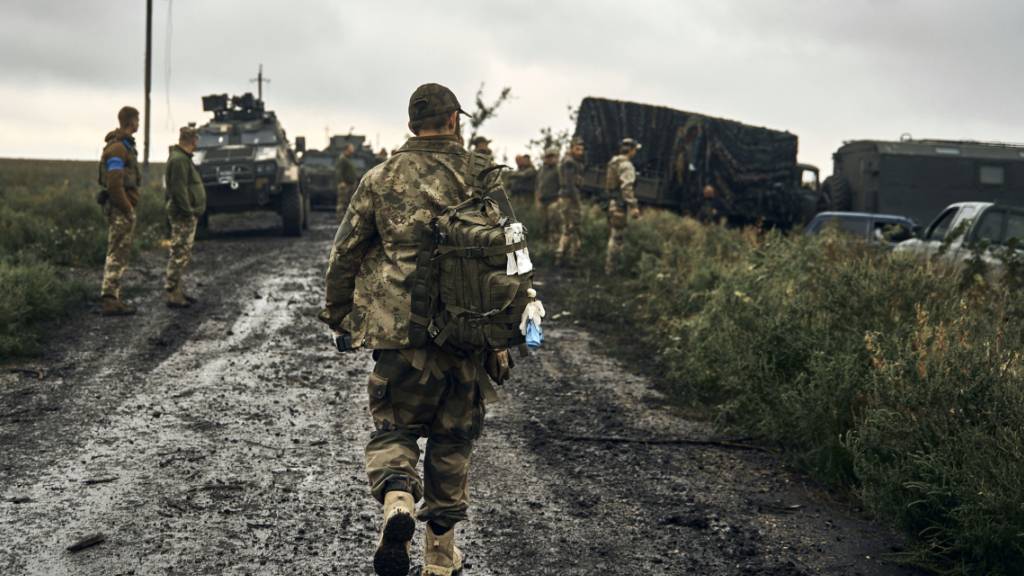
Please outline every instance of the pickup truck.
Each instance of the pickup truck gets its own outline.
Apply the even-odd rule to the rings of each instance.
[[[1012,237],[1024,241],[1024,208],[1015,207],[987,202],[962,202],[950,205],[927,227],[921,237],[905,241],[897,245],[893,252],[916,254],[930,256],[938,253],[944,243],[949,243],[944,257],[956,261],[968,260],[972,253],[971,247],[984,240],[992,247],[1004,246]],[[997,264],[998,260],[992,256],[990,251],[982,256],[986,262]]]

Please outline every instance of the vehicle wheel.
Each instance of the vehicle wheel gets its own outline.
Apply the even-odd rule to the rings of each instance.
[[[308,193],[303,193],[304,214],[303,215],[303,229],[308,230],[310,226],[310,222],[312,213],[311,199]]]
[[[280,214],[282,218],[284,236],[301,236],[303,227],[303,202],[301,193],[297,187],[287,187],[282,192],[280,208]]]
[[[822,186],[822,193],[819,199],[819,209],[824,206],[824,210],[843,211],[849,211],[853,209],[853,200],[852,191],[847,180],[842,176],[835,175],[827,177]]]
[[[209,237],[209,213],[204,213],[199,217],[197,222],[196,237],[200,239],[204,239]]]

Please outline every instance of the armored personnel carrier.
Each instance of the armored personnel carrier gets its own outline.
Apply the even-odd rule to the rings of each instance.
[[[1024,146],[970,141],[916,140],[907,137],[899,141],[864,140],[846,142],[833,155],[833,173],[822,185],[818,206],[820,210],[883,212],[907,216],[919,222],[929,222],[950,204],[961,202],[991,202],[1024,206]]]
[[[373,150],[367,145],[365,136],[350,134],[332,136],[327,147],[322,150],[307,150],[302,154],[300,173],[303,190],[310,196],[313,208],[320,210],[335,210],[338,180],[337,161],[347,145],[352,144],[356,150],[351,160],[355,166],[357,177],[361,179],[364,173],[380,162]]]
[[[717,198],[716,210],[731,224],[740,225],[759,223],[786,228],[808,219],[813,213],[817,196],[818,169],[814,166],[797,163],[798,138],[791,133],[743,124],[739,122],[658,106],[588,97],[583,100],[579,109],[575,136],[582,139],[586,147],[585,190],[600,198],[604,193],[606,164],[617,152],[621,139],[628,137],[638,140],[643,146],[634,159],[638,174],[636,193],[641,204],[665,207],[685,214],[698,215],[705,200],[704,186],[713,185]]]
[[[299,236],[308,225],[309,202],[301,188],[295,150],[291,148],[284,129],[273,111],[266,111],[263,101],[246,92],[243,96],[212,95],[203,97],[203,110],[213,113],[213,119],[199,128],[199,143],[193,157],[207,191],[207,214],[265,210],[277,212],[282,217],[284,235]],[[200,227],[205,227],[207,223],[205,216]]]

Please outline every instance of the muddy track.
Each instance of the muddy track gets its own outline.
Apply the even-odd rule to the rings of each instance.
[[[162,254],[147,255],[129,279],[145,312],[134,318],[106,319],[89,312],[62,326],[53,351],[34,363],[43,375],[4,371],[0,385],[0,574],[369,574],[367,559],[375,538],[377,507],[366,491],[361,452],[371,428],[364,406],[365,379],[372,363],[367,353],[333,353],[314,315],[322,298],[322,270],[333,229],[329,215],[318,214],[311,234],[300,240],[279,239],[272,231],[222,235],[198,245],[193,273],[202,304],[183,313],[165,309],[158,297]],[[712,430],[671,412],[649,382],[603,354],[587,332],[564,320],[549,323],[545,350],[520,362],[515,379],[501,390],[503,401],[489,408],[487,428],[474,460],[472,521],[459,530],[469,558],[466,576],[518,574],[728,574],[799,575],[912,574],[883,560],[898,542],[890,532],[869,523],[785,469],[774,455],[733,447],[682,442],[712,438]],[[73,554],[65,548],[93,533],[103,533],[105,542]]]

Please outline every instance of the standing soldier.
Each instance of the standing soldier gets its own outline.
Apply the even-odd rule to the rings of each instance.
[[[141,174],[139,170],[135,140],[133,134],[139,129],[139,111],[133,107],[125,106],[118,113],[119,127],[107,134],[99,168],[99,184],[102,189],[98,197],[108,221],[108,243],[101,291],[102,303],[102,314],[106,316],[118,316],[136,314],[136,309],[123,301],[121,297],[121,280],[130,256],[136,219],[135,209],[140,197]]]
[[[562,160],[559,166],[559,175],[558,208],[561,230],[558,244],[555,255],[555,265],[560,266],[564,264],[575,265],[581,245],[582,198],[580,189],[583,179],[583,161],[585,152],[584,145],[581,139],[576,138],[572,141],[569,152]]]
[[[533,165],[532,160],[528,154],[516,155],[517,170],[509,174],[509,183],[508,192],[513,197],[528,198],[530,194],[534,192],[537,178],[537,170]]]
[[[369,406],[376,430],[366,447],[366,468],[373,496],[383,504],[383,523],[373,562],[377,575],[405,576],[409,569],[409,545],[416,528],[413,518],[416,500],[424,499],[416,518],[427,523],[423,576],[449,576],[462,568],[462,553],[454,546],[455,524],[467,518],[469,461],[474,442],[482,431],[485,398],[494,398],[488,376],[498,382],[507,378],[510,363],[507,350],[479,350],[467,356],[457,355],[428,338],[427,319],[411,309],[426,296],[417,261],[429,262],[429,253],[422,259],[424,239],[432,238],[432,221],[447,209],[468,199],[467,183],[483,181],[479,188],[512,218],[507,198],[491,159],[465,150],[459,135],[461,107],[451,90],[435,83],[417,87],[409,102],[409,129],[415,134],[385,162],[371,169],[360,182],[336,235],[326,274],[326,306],[319,317],[332,328],[339,351],[370,347],[376,362],[368,382]],[[417,472],[420,436],[427,438],[423,479]]]
[[[343,218],[348,206],[358,180],[355,166],[351,158],[355,152],[355,148],[353,144],[349,143],[345,147],[336,164],[336,172],[338,181],[337,188],[337,193],[336,214],[339,220]]]
[[[198,133],[193,124],[180,129],[178,144],[170,147],[165,173],[166,191],[167,197],[166,208],[171,227],[169,258],[166,270],[165,288],[167,295],[167,306],[174,308],[185,308],[195,302],[194,298],[185,294],[182,283],[182,276],[191,259],[198,218],[204,214],[206,207],[206,192],[200,176],[192,160],[192,156],[198,142]]]
[[[642,146],[632,138],[625,138],[620,142],[619,153],[609,161],[606,174],[606,189],[609,195],[608,214],[609,235],[605,265],[605,274],[611,274],[615,269],[622,250],[624,232],[630,216],[634,218],[640,216],[635,191],[636,172],[632,160]]]
[[[553,245],[557,245],[560,234],[560,221],[555,203],[558,199],[559,185],[559,173],[558,169],[559,151],[558,146],[551,146],[545,149],[542,167],[538,173],[535,191],[535,204],[541,215],[543,226],[544,237]]]

